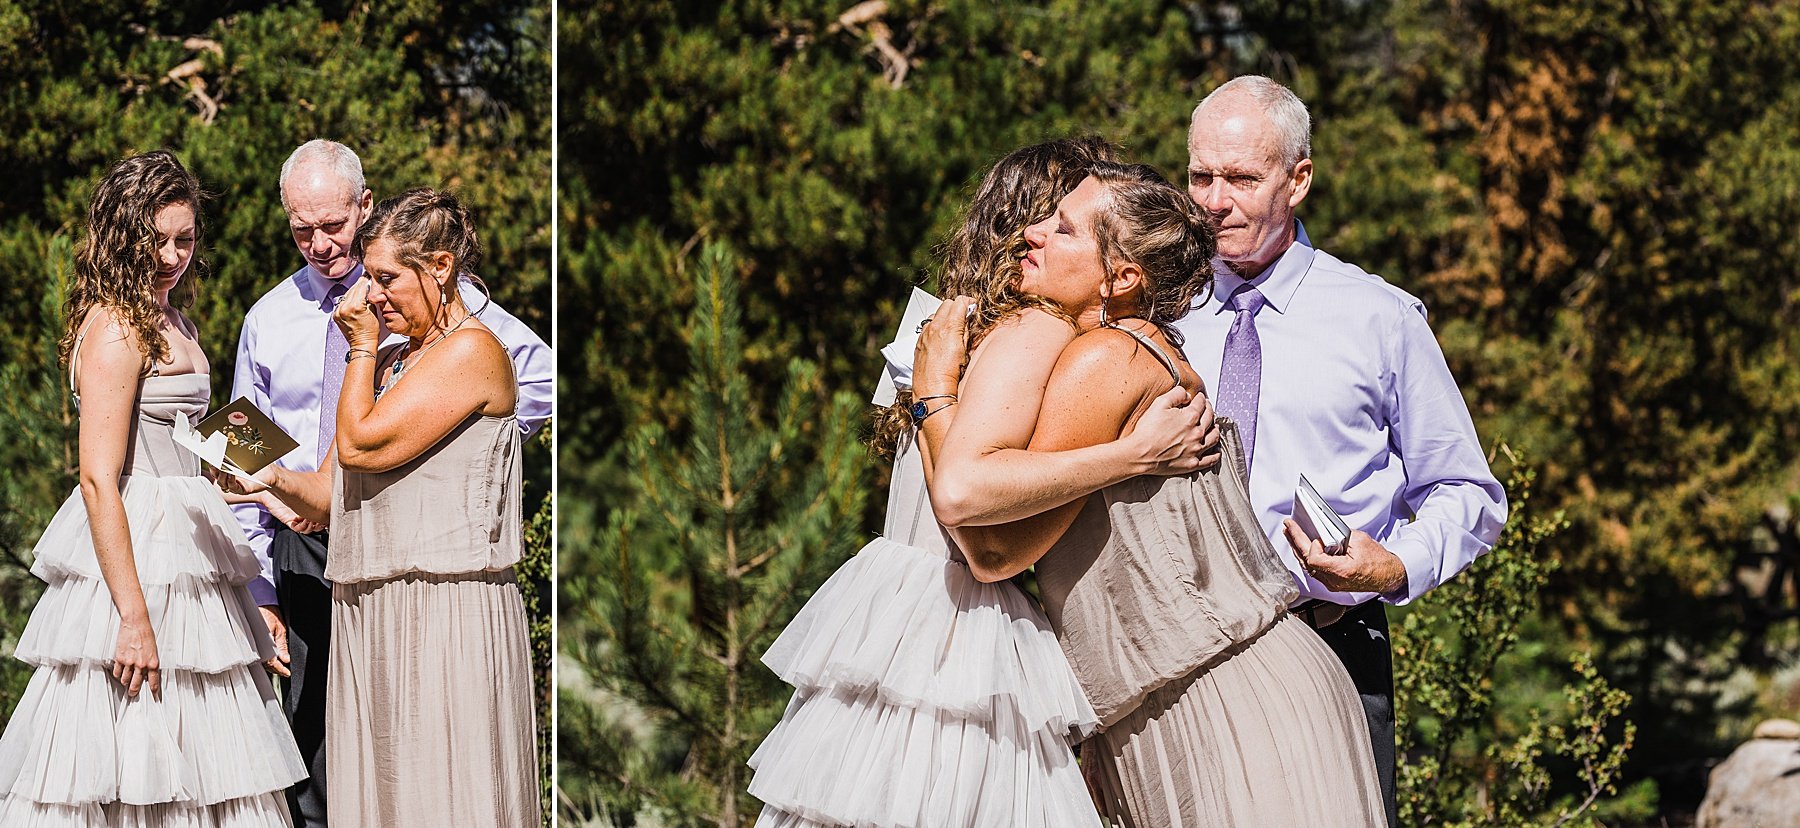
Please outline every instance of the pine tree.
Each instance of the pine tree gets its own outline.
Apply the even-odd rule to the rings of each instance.
[[[769,403],[790,357],[813,359],[827,388],[854,388],[877,367],[878,334],[910,282],[926,282],[931,256],[982,166],[1021,143],[1097,131],[1178,179],[1186,117],[1199,96],[1235,73],[1264,73],[1296,89],[1313,112],[1316,183],[1300,214],[1315,242],[1422,298],[1482,436],[1504,435],[1536,457],[1532,508],[1569,524],[1535,549],[1553,562],[1500,665],[1482,724],[1509,744],[1528,731],[1532,710],[1557,720],[1573,656],[1591,651],[1593,672],[1632,698],[1624,717],[1640,727],[1620,790],[1654,780],[1662,814],[1677,822],[1703,792],[1705,756],[1721,756],[1752,716],[1791,713],[1792,682],[1776,670],[1800,655],[1800,601],[1785,576],[1789,503],[1800,487],[1800,235],[1799,77],[1800,5],[1749,0],[1434,3],[1426,0],[986,4],[963,2],[630,3],[597,0],[561,4],[563,306],[574,319],[601,321],[568,351],[567,393],[586,404],[564,430],[564,506],[604,516],[632,500],[628,435],[642,422],[683,423],[687,366],[673,318],[693,301],[688,282],[666,277],[701,239],[731,245],[742,276],[751,393]],[[617,704],[589,722],[643,746],[659,743]],[[1560,771],[1545,802],[1584,788]],[[1449,591],[1416,612],[1450,614]],[[564,568],[588,570],[584,556],[564,554]],[[1454,750],[1470,769],[1499,766]]]
[[[738,826],[755,813],[758,804],[745,793],[748,754],[778,719],[786,699],[785,687],[757,659],[816,586],[854,549],[866,496],[866,451],[855,438],[860,402],[847,391],[825,397],[814,365],[792,359],[772,410],[756,402],[744,365],[744,329],[734,260],[721,245],[706,244],[692,273],[695,304],[687,332],[690,373],[680,390],[690,413],[676,431],[653,423],[633,430],[627,454],[634,497],[629,508],[614,512],[594,546],[569,550],[571,556],[590,556],[591,575],[564,583],[571,611],[563,626],[564,647],[610,697],[572,692],[562,694],[564,794],[573,805],[597,808],[629,823],[631,814],[660,811],[680,824]],[[618,707],[636,708],[654,734],[647,740],[612,734]]]
[[[30,550],[41,524],[73,490],[76,464],[76,436],[74,404],[57,357],[57,342],[63,330],[62,305],[72,281],[73,246],[67,235],[54,236],[42,261],[41,286],[27,330],[29,346],[0,367],[0,434],[9,438],[0,441],[0,468],[13,470],[0,478],[0,629],[10,650],[44,586],[27,571],[32,561]],[[7,657],[0,660],[0,711],[10,713],[32,672],[28,666]]]

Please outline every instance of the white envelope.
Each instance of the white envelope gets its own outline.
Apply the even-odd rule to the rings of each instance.
[[[1327,553],[1336,555],[1347,554],[1346,544],[1351,531],[1347,524],[1329,505],[1305,477],[1301,475],[1293,498],[1293,518],[1308,537],[1321,541]]]
[[[891,406],[894,402],[899,388],[911,389],[914,352],[922,321],[936,311],[943,301],[927,292],[915,287],[911,291],[908,304],[892,341],[880,350],[886,363],[871,400],[874,405]]]

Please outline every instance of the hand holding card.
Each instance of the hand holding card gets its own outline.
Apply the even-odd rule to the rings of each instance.
[[[1341,555],[1346,554],[1346,545],[1351,533],[1350,527],[1329,505],[1302,474],[1294,494],[1293,505],[1293,519],[1310,539],[1320,540],[1328,554]]]
[[[275,462],[299,445],[295,440],[245,398],[240,398],[214,412],[197,424],[190,425],[185,415],[177,413],[174,440],[213,466],[259,487],[261,483],[253,478],[255,474]]]

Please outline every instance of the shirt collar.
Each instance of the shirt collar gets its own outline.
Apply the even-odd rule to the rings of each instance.
[[[1309,269],[1316,252],[1302,223],[1295,219],[1295,240],[1279,259],[1256,278],[1248,281],[1265,297],[1268,307],[1283,314]],[[1234,271],[1221,259],[1215,258],[1213,262],[1215,277],[1212,297],[1209,301],[1210,308],[1214,314],[1225,311],[1228,298],[1246,281]]]
[[[309,263],[302,268],[303,280],[310,289],[307,297],[314,301],[322,303],[334,285],[341,284],[347,289],[353,287],[362,276],[364,272],[363,266],[359,263],[355,265],[351,272],[342,279],[335,282],[326,278],[321,274]]]

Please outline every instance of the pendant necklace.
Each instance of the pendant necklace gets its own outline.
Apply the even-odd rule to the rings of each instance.
[[[420,348],[417,354],[411,353],[410,341],[407,347],[407,353],[402,354],[395,362],[390,371],[390,380],[378,390],[377,395],[391,387],[399,381],[406,369],[408,361],[422,358],[425,353],[442,341],[468,321],[472,314],[466,315],[454,325],[446,329],[429,343]]]

